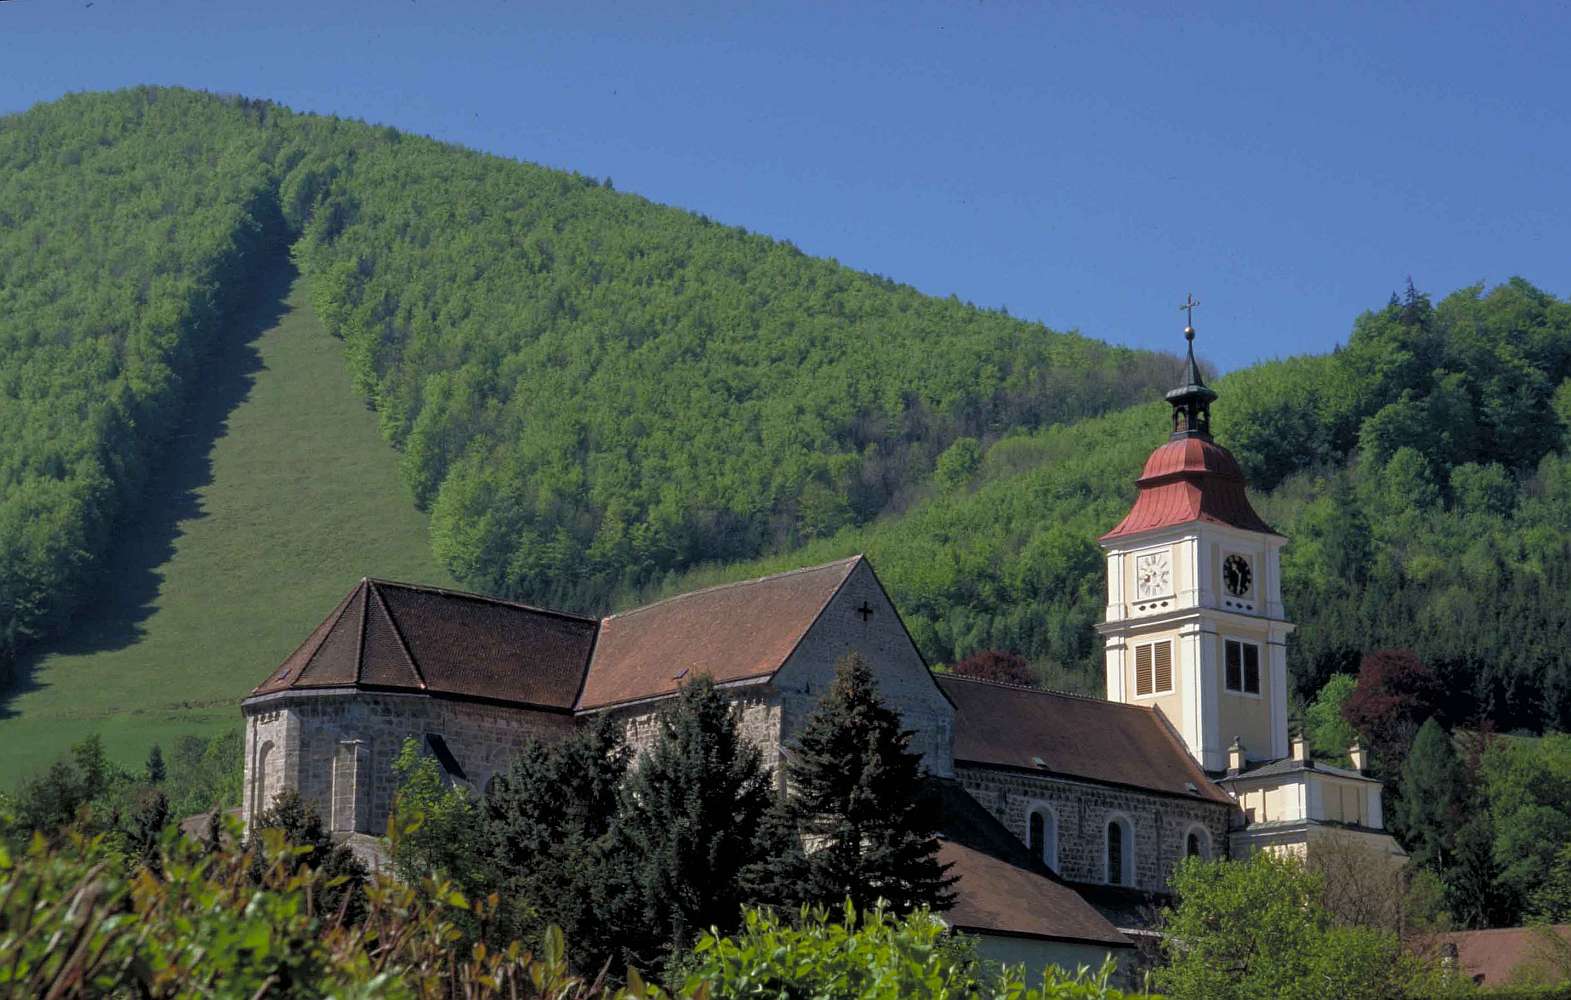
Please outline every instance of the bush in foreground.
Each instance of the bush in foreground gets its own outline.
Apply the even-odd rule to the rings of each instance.
[[[839,921],[832,921],[826,909],[802,909],[793,924],[766,910],[747,910],[742,930],[730,938],[708,933],[697,942],[684,989],[692,997],[810,997],[822,1000],[890,1000],[913,997],[934,1000],[993,1000],[1119,1000],[1127,995],[1108,986],[1112,963],[1095,973],[1082,969],[1071,977],[1049,967],[1040,987],[1027,988],[1020,967],[1000,967],[978,960],[969,938],[951,936],[940,919],[923,908],[903,918],[892,917],[881,905],[860,914],[848,902]]]
[[[570,975],[560,933],[548,934],[538,953],[526,952],[518,942],[495,944],[487,938],[497,900],[469,900],[448,884],[429,880],[414,886],[375,876],[363,886],[365,913],[357,923],[321,905],[337,881],[299,861],[303,849],[289,847],[277,829],[263,832],[265,852],[184,842],[171,829],[160,845],[160,864],[129,877],[102,839],[73,835],[57,849],[37,837],[25,855],[14,859],[0,846],[0,996],[65,998],[119,995],[164,998],[283,996],[288,997],[483,998],[497,996],[566,1000],[661,996],[630,975],[628,988],[614,990]],[[237,845],[240,831],[231,826],[226,840]],[[479,930],[465,935],[460,920]],[[262,857],[259,881],[252,869]]]
[[[1179,904],[1168,914],[1163,946],[1170,964],[1156,972],[1157,985],[1173,1000],[1255,1000],[1266,997],[1284,1000],[1432,1000],[1473,995],[1473,985],[1468,979],[1404,950],[1394,932],[1336,924],[1322,902],[1322,877],[1305,869],[1297,859],[1261,852],[1241,861],[1202,861],[1191,857],[1179,865],[1172,882]]]

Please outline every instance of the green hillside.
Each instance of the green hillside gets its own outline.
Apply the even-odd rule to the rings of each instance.
[[[353,393],[339,344],[323,331],[285,259],[273,259],[248,315],[230,327],[166,456],[156,467],[142,519],[118,533],[109,558],[109,585],[90,600],[65,637],[24,666],[24,690],[0,704],[0,742],[5,758],[0,788],[50,760],[85,734],[101,733],[112,756],[128,762],[141,760],[153,742],[162,740],[166,752],[176,736],[239,726],[238,699],[291,651],[362,574],[447,583],[429,552],[426,525],[398,477],[396,453],[379,437],[375,417]]]
[[[216,371],[206,361],[262,248],[288,242],[328,332],[342,338],[354,386],[372,405],[418,505],[432,510],[432,549],[454,576],[475,589],[585,609],[708,560],[751,559],[902,509],[952,439],[1030,429],[1123,405],[1160,385],[1171,359],[1056,332],[806,256],[790,245],[611,190],[609,184],[354,122],[294,113],[272,104],[160,87],[72,97],[0,120],[0,423],[17,430],[0,442],[0,673],[13,652],[59,632],[113,569],[105,564],[111,531],[138,518],[143,485],[193,389]]]
[[[1101,561],[1094,541],[1130,502],[1133,475],[1166,426],[1158,399],[1178,364],[917,291],[583,178],[376,127],[186,91],[145,88],[65,99],[0,121],[0,421],[21,431],[0,441],[0,655],[66,629],[63,642],[37,644],[18,691],[1,698],[0,738],[35,757],[100,724],[123,753],[172,720],[212,726],[360,573],[453,580],[473,589],[587,611],[686,585],[865,550],[873,555],[927,655],[941,662],[993,647],[1028,654],[1056,684],[1095,688]],[[1344,350],[1241,370],[1224,379],[1216,426],[1261,490],[1261,510],[1295,540],[1286,563],[1288,598],[1302,624],[1289,661],[1304,699],[1374,646],[1413,646],[1446,677],[1454,718],[1485,716],[1503,726],[1571,726],[1571,475],[1565,455],[1571,411],[1571,306],[1516,280],[1457,291],[1436,306],[1416,291],[1358,318]],[[283,244],[300,270],[282,325],[256,342],[303,397],[268,410],[270,365],[249,394],[220,395],[249,357],[234,338],[253,275],[276,271]],[[327,334],[289,347],[307,298]],[[191,406],[211,417],[215,431],[172,437]]]

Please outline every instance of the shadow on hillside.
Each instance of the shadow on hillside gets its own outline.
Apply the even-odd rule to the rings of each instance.
[[[88,597],[65,634],[25,652],[14,667],[14,681],[0,692],[0,720],[16,716],[11,704],[21,694],[44,686],[37,679],[37,664],[44,656],[86,654],[124,648],[142,639],[177,538],[183,533],[183,523],[203,517],[198,491],[212,482],[212,452],[217,441],[227,433],[229,414],[248,397],[262,364],[254,342],[285,315],[288,290],[296,272],[284,248],[268,253],[250,288],[245,291],[227,334],[202,364],[182,422],[147,482],[140,505],[117,526],[102,585]]]

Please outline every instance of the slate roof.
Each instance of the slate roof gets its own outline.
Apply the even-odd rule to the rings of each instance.
[[[1454,932],[1437,935],[1437,943],[1443,951],[1447,945],[1455,947],[1458,967],[1479,985],[1497,987],[1510,982],[1517,971],[1528,972],[1534,968],[1553,974],[1571,951],[1571,924]],[[1560,940],[1557,944],[1551,935]]]
[[[250,694],[255,697],[291,690],[349,687],[446,695],[560,710],[587,710],[672,695],[687,678],[706,673],[720,684],[766,678],[778,670],[863,558],[859,556],[827,564],[693,592],[598,620],[455,591],[368,579],[362,580],[278,669]]]
[[[770,677],[782,666],[831,599],[862,561],[861,555],[828,564],[687,593],[605,618],[578,706],[581,711],[670,695],[689,677],[708,673],[718,684]]]
[[[370,689],[448,695],[570,711],[578,694],[595,638],[596,620],[448,590],[364,578],[288,659],[251,693],[253,697],[291,690],[353,686]]]
[[[1232,805],[1232,799],[1206,775],[1168,724],[1154,709],[950,675],[938,675],[939,684],[956,706],[954,748],[955,762],[1028,770],[1044,774],[1118,785]]]
[[[1115,948],[1129,948],[1133,944],[1076,892],[1057,878],[1016,838],[954,781],[934,781],[943,812],[940,862],[950,865],[949,874],[956,877],[954,906],[941,916],[957,929],[1054,940],[1081,942]]]
[[[1171,440],[1152,451],[1137,482],[1138,496],[1127,516],[1101,539],[1105,540],[1197,521],[1216,523],[1253,531],[1276,534],[1253,509],[1246,495],[1244,475],[1231,453],[1207,437],[1190,436]]]

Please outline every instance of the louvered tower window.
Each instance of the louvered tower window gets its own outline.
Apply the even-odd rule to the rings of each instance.
[[[1143,696],[1172,692],[1173,685],[1172,643],[1168,641],[1140,644],[1135,647],[1136,695]]]

